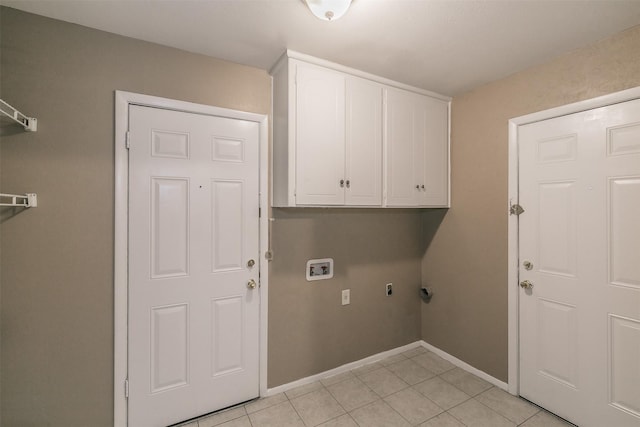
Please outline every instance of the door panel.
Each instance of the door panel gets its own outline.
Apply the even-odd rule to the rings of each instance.
[[[245,325],[245,321],[243,313],[245,307],[242,296],[231,296],[233,297],[214,299],[211,302],[211,324],[212,338],[211,342],[212,352],[212,365],[211,374],[215,376],[227,374],[243,369],[243,346]]]
[[[151,394],[166,391],[188,384],[189,374],[189,344],[188,335],[189,325],[188,304],[178,304],[169,306],[151,308],[151,353],[150,360],[151,382]]]
[[[519,216],[519,260],[533,262],[532,270],[520,265],[519,277],[534,284],[530,289],[520,288],[520,395],[583,427],[611,425],[628,427],[640,425],[640,331],[640,151],[640,101],[636,100],[519,127],[519,199],[526,212]]]
[[[345,77],[339,73],[304,64],[298,64],[296,78],[296,203],[300,205],[344,205],[345,113]]]
[[[610,402],[616,408],[640,418],[640,386],[637,375],[630,374],[638,371],[638,361],[640,361],[640,321],[613,315],[609,315],[610,331],[610,354],[609,390]]]
[[[247,265],[249,259],[258,260],[258,123],[137,106],[130,106],[129,193],[129,338],[128,359],[129,379],[128,424],[136,427],[172,424],[257,397],[259,393],[259,300],[257,291],[246,287],[249,280],[258,281],[258,269]]]
[[[382,202],[382,162],[381,158],[382,146],[382,89],[380,85],[369,82],[363,79],[348,78],[346,90],[346,179],[349,183],[346,188],[345,195],[345,201],[347,205],[356,206],[380,206]]]
[[[609,249],[608,253],[609,265],[609,278],[610,284],[640,289],[640,263],[638,259],[640,252],[640,240],[636,239],[640,232],[640,221],[637,215],[637,204],[640,199],[640,177],[614,178],[609,180],[609,216],[610,220],[609,229]]]
[[[419,206],[448,206],[449,190],[448,185],[449,177],[448,128],[448,103],[434,98],[423,97],[420,101],[419,106],[420,121],[422,125],[422,138],[421,143],[423,147],[420,152],[416,152],[416,159],[421,159],[422,165],[417,165],[416,173],[419,178],[421,189],[419,196]]]
[[[151,177],[151,208],[150,215],[151,237],[151,278],[156,279],[166,277],[186,276],[190,273],[188,267],[189,257],[189,225],[188,221],[189,199],[189,180],[185,178],[171,178]]]
[[[575,277],[576,259],[576,199],[575,195],[576,185],[575,181],[541,182],[538,187],[539,220],[538,243],[539,272],[544,273],[562,275],[569,277]]]
[[[413,206],[417,204],[418,189],[416,189],[417,182],[414,171],[414,164],[416,133],[416,118],[415,95],[405,91],[386,88],[386,127],[385,131],[386,157],[386,205],[391,206]]]
[[[574,362],[578,357],[577,335],[578,327],[576,307],[571,305],[539,298],[537,310],[538,316],[537,356],[539,373],[547,376],[574,389],[577,383],[577,370]]]
[[[243,219],[243,181],[231,181],[211,180],[211,188],[212,224],[211,228],[212,254],[212,272],[235,270],[240,270],[242,266],[244,234]]]

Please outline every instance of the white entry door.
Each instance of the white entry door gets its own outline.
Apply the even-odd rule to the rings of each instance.
[[[128,424],[135,427],[168,425],[254,398],[259,395],[259,290],[253,287],[258,281],[259,225],[258,145],[259,125],[254,122],[131,105],[129,112],[130,133],[129,172],[129,282],[128,376],[129,380]]]
[[[519,217],[519,277],[520,395],[583,427],[640,427],[640,99],[618,104],[522,126],[518,129],[519,167],[519,200],[525,211]]]

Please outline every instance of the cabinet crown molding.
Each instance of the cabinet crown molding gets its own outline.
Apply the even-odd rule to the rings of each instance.
[[[373,81],[384,85],[417,93],[447,102],[452,101],[451,97],[389,79],[360,70],[298,52],[293,50],[287,49],[270,69],[268,74],[272,75],[276,74],[283,65],[284,67],[289,59],[293,59],[320,66],[324,68],[330,69],[354,76]]]

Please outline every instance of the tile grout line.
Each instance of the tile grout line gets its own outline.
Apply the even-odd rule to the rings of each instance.
[[[246,408],[246,404],[244,405],[243,406],[244,410],[247,417],[248,422],[249,420],[249,425],[252,427],[254,427],[250,415],[247,410]]]
[[[329,393],[336,401],[342,408],[345,412],[345,413],[349,414],[352,419],[351,412],[363,407],[371,403],[373,402],[371,402],[365,403],[352,409],[351,411],[348,411],[331,391],[327,386],[326,388]],[[377,394],[361,380],[359,379],[357,375],[353,374],[353,371],[348,371],[351,372],[354,376],[354,378],[358,380],[363,385],[373,393],[377,396]],[[334,384],[331,385],[334,385],[339,384],[348,380],[349,379],[344,380]],[[354,418],[354,422],[359,425],[355,419]]]
[[[536,416],[541,410],[540,408],[536,406],[537,410],[535,413],[530,416],[520,423],[515,422],[517,421],[512,420],[505,415],[501,413],[497,410],[485,404],[476,398],[477,397],[493,389],[498,389],[500,388],[494,386],[482,392],[477,395],[472,397],[474,399],[479,403],[493,411],[497,413],[509,421],[513,422],[516,426],[520,426],[525,423],[530,419]],[[519,396],[518,399],[520,399]]]
[[[525,419],[522,423],[518,424],[518,426],[522,426],[523,425],[531,419],[533,418],[541,412],[540,408],[538,406],[538,411],[529,417]]]
[[[395,392],[383,397],[381,396],[372,389],[363,381],[362,381],[365,386],[369,388],[372,392],[378,396],[381,401],[389,407],[390,407],[392,411],[401,417],[401,419],[405,420],[408,424],[413,425],[412,422],[405,417],[384,399],[392,395],[411,388],[414,386],[405,381],[388,368],[386,367],[397,363],[401,363],[405,361],[403,360],[397,362],[386,365],[382,365],[383,368],[386,368],[386,370],[397,378],[402,382],[408,386]],[[405,356],[405,360],[410,360],[417,363],[410,358]],[[438,405],[434,403],[438,408],[442,409]],[[425,396],[429,401],[432,401]],[[419,354],[424,354],[423,352]],[[422,395],[419,391],[418,393]],[[376,371],[372,370],[371,372]],[[429,421],[425,420],[424,422]]]
[[[494,409],[480,401],[476,399],[476,397],[485,392],[482,392],[477,395],[472,397],[473,401],[474,400],[481,405],[487,408],[493,412],[497,414],[506,420],[514,424],[516,427],[520,425],[515,421],[512,420],[506,416]],[[486,391],[490,390],[492,388],[485,390]]]
[[[379,400],[388,405],[394,412],[411,424],[408,420],[386,402],[385,402],[384,398],[377,393],[363,381],[359,377],[352,369],[351,372],[357,380],[361,382],[365,387],[378,398],[372,402],[369,402],[357,407],[353,408],[352,411],[347,411],[338,400],[331,392],[327,387],[327,390],[329,393],[350,417],[356,424],[361,425],[352,417],[351,412],[361,408],[378,400]],[[400,378],[393,372],[388,369],[386,370],[395,376],[404,383],[408,386],[402,389],[397,392],[413,387],[407,383]],[[381,367],[364,373],[362,375],[379,370],[389,365],[382,365],[381,363]],[[405,360],[410,360],[410,359],[405,357]],[[344,381],[340,381],[342,382],[346,381],[346,378]]]
[[[510,422],[515,422],[496,410],[475,398],[496,387],[492,385],[487,389],[481,391],[472,396],[461,389],[443,377],[447,373],[455,369],[455,365],[438,373],[434,372],[414,359],[430,352],[426,351],[413,354],[412,358],[402,353],[395,355],[396,359],[394,362],[385,364],[384,359],[374,362],[377,366],[371,369],[358,374],[353,372],[363,367],[357,368],[347,371],[351,375],[339,381],[329,385],[325,385],[322,381],[330,377],[324,378],[318,380],[319,387],[310,390],[298,395],[290,397],[286,392],[282,392],[285,400],[291,405],[304,426],[309,427],[302,417],[300,413],[293,403],[295,399],[303,397],[318,391],[326,391],[344,412],[319,424],[325,423],[343,416],[348,415],[351,420],[359,425],[352,415],[353,412],[377,401],[380,401],[389,407],[392,411],[410,424],[412,423],[385,400],[395,394],[410,389],[414,390],[437,407],[443,411],[421,422],[426,422],[439,416],[445,413],[462,423],[449,411],[473,399],[478,403]],[[435,379],[435,377],[469,397],[463,401],[445,410],[427,396],[414,388],[420,384]],[[350,412],[345,407],[336,397],[329,387],[348,381],[351,379],[355,379],[376,397],[374,400],[355,407]],[[361,377],[380,370],[384,368],[405,386],[389,394],[382,396],[371,388]],[[389,367],[410,361],[435,375],[413,384],[406,381],[389,368]],[[247,409],[247,403],[241,406],[244,410],[244,414],[224,422],[229,422],[246,416],[251,427],[255,426],[251,420],[251,415]],[[280,403],[275,403],[252,413],[259,412],[273,407]],[[538,411],[523,421],[524,424],[530,419],[536,416],[542,410],[538,409]],[[207,417],[195,420],[197,427]],[[256,402],[260,400],[256,398]]]
[[[313,426],[307,426],[307,424],[289,397],[285,392],[284,394],[287,400],[287,401],[291,406],[292,407],[304,426],[309,427],[315,427]],[[295,396],[297,397],[301,397],[310,394],[310,392],[308,393],[306,393],[300,396]]]

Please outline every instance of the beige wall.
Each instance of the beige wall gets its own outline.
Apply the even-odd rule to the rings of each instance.
[[[1,240],[1,308],[2,342],[1,369],[2,403],[0,424],[4,426],[107,426],[113,424],[113,308],[114,90],[118,89],[261,113],[270,112],[270,76],[264,71],[31,15],[2,7],[0,26],[2,60],[1,97],[26,113],[38,117],[38,132],[6,134],[16,128],[3,128],[0,183],[4,192],[38,192],[39,207],[12,215],[12,209],[2,209]]]
[[[114,90],[123,90],[260,113],[270,112],[270,76],[264,71],[48,19],[2,7],[0,11],[1,73],[0,96],[38,120],[38,133],[16,132],[14,127],[2,127],[0,175],[1,192],[38,192],[39,208],[25,211],[0,210],[1,357],[0,362],[1,426],[107,426],[112,424],[113,398],[113,308]],[[417,298],[422,250],[420,213],[415,211],[275,210],[272,236],[275,259],[271,264],[269,306],[269,353],[268,384],[272,387],[414,341],[420,338],[420,310]],[[336,279],[309,284],[304,278],[305,260],[314,257],[335,257]],[[351,306],[340,306],[340,289],[352,288]],[[396,290],[392,299],[382,296],[385,282],[393,282]]]
[[[419,211],[406,210],[274,209],[272,243],[275,259],[270,268],[269,321],[269,386],[271,387],[334,368],[343,364],[416,341],[420,338],[420,317],[419,294],[420,266],[422,250],[420,241],[421,219]],[[307,282],[305,278],[305,266],[308,259],[334,257],[335,275],[332,280]],[[351,304],[347,306],[340,305],[342,289],[351,289]],[[393,283],[393,297],[385,296],[385,283]]]
[[[425,212],[423,217],[426,240],[431,242],[422,262],[423,279],[433,287],[435,294],[431,303],[422,307],[422,338],[428,342],[501,380],[507,381],[507,233],[508,119],[523,115],[633,87],[640,85],[640,25],[588,47],[572,52],[547,63],[454,97],[452,105],[452,207],[436,230],[442,216],[435,212]]]

